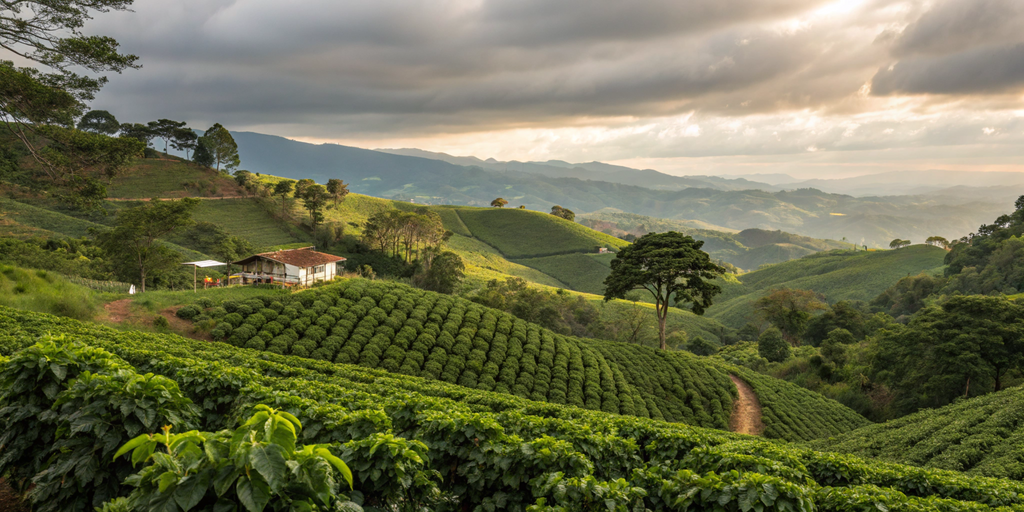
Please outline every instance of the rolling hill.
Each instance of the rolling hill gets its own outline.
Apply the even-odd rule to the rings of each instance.
[[[677,231],[705,242],[702,248],[714,258],[727,262],[745,270],[755,270],[761,266],[795,259],[818,252],[836,249],[849,249],[853,247],[851,243],[818,239],[777,231],[771,231],[755,228],[738,231],[708,225],[699,221],[685,221],[659,218],[627,213],[612,209],[607,209],[579,216],[581,223],[596,230],[617,236],[629,234],[640,236],[649,232]]]
[[[0,367],[17,369],[25,381],[51,383],[59,390],[63,385],[47,375],[51,365],[32,364],[45,355],[66,363],[66,380],[72,380],[88,367],[100,382],[112,379],[152,380],[150,373],[172,379],[162,396],[190,405],[189,418],[203,431],[233,428],[235,419],[248,417],[257,403],[293,412],[302,425],[302,443],[329,443],[353,470],[353,489],[385,508],[406,506],[411,496],[430,509],[456,504],[467,508],[521,510],[539,504],[577,510],[582,501],[610,510],[706,509],[783,511],[804,510],[876,510],[981,511],[991,507],[1024,505],[1024,483],[916,468],[812,450],[714,430],[541,402],[361,367],[286,356],[171,336],[122,331],[0,307]],[[130,395],[108,385],[89,396],[117,403]],[[51,455],[57,464],[66,464],[73,455],[57,449]],[[818,405],[794,410],[801,418],[821,413]],[[89,432],[70,432],[76,441],[92,443]],[[107,433],[128,439],[117,421]],[[102,470],[117,462],[104,457],[96,461]],[[32,396],[49,397],[42,405],[49,408],[54,396],[37,391]],[[12,411],[26,416],[22,402],[14,402]],[[57,339],[33,345],[40,336],[58,335]],[[108,407],[110,415],[132,413]]]
[[[738,283],[726,283],[721,294],[712,307],[707,310],[707,316],[731,327],[738,328],[750,321],[754,302],[773,288],[809,289],[823,294],[829,303],[845,300],[869,301],[901,278],[923,272],[936,272],[941,270],[946,253],[944,249],[922,244],[897,250],[881,251],[832,251],[813,254],[799,259],[776,264],[760,270],[739,276]]]
[[[840,452],[887,461],[930,468],[955,470],[977,475],[1022,480],[1024,474],[1024,388],[1018,387],[956,402],[938,409],[926,410],[884,423],[866,426],[848,433],[810,443],[814,449]]]
[[[630,344],[562,336],[508,314],[461,299],[420,290],[399,284],[350,279],[323,288],[286,297],[226,304],[203,313],[219,323],[211,334],[235,346],[368,367],[541,401],[714,428],[726,428],[736,391],[726,374],[739,371],[686,352],[664,351]],[[763,404],[768,420],[765,436],[787,439],[810,439],[845,431],[868,422],[844,406],[796,386],[752,372],[742,372],[741,376],[766,397]],[[805,414],[810,407],[817,413]]]

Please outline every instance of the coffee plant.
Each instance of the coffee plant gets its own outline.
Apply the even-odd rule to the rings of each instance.
[[[219,321],[212,335],[234,346],[337,363],[351,364],[456,384],[460,386],[588,409],[722,429],[727,428],[737,390],[728,377],[730,369],[685,352],[668,352],[631,344],[563,336],[505,313],[462,299],[433,293],[394,283],[353,279],[286,297],[277,296],[228,302],[201,310],[198,304],[181,308]],[[853,411],[810,391],[747,371],[742,376],[765,395],[766,436],[792,440],[807,440],[842,432],[869,423]]]
[[[236,425],[247,421],[256,405],[265,405],[264,412],[294,415],[295,445],[318,445],[351,464],[354,490],[342,482],[336,499],[348,498],[370,510],[720,510],[724,511],[897,510],[927,511],[1024,510],[1024,482],[965,475],[957,472],[881,463],[848,455],[818,452],[796,445],[688,425],[545,402],[369,368],[142,332],[124,332],[45,315],[0,308],[0,347],[38,349],[34,344],[47,333],[56,333],[104,356],[123,368],[176,381],[182,393],[203,410],[202,421]],[[154,469],[148,485],[185,485],[184,478]],[[139,444],[117,459],[124,463],[149,459],[148,447],[135,457]],[[5,376],[11,363],[35,358],[16,351],[0,370]],[[261,474],[250,456],[230,462],[237,468],[251,462],[250,474]],[[288,502],[271,496],[263,508],[285,508]],[[123,484],[116,495],[125,497],[142,488]],[[217,497],[239,495],[239,480]],[[185,430],[181,443],[205,443]],[[40,372],[42,381],[54,378],[48,364]],[[267,438],[265,420],[262,437],[249,437],[262,447]],[[112,511],[127,505],[124,500],[106,505]],[[48,463],[59,464],[63,454],[57,451]],[[152,454],[162,453],[156,439]],[[36,441],[43,446],[54,441],[44,438]]]

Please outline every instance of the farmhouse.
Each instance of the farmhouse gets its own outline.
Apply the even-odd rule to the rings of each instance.
[[[232,278],[240,278],[243,284],[258,283],[280,283],[292,285],[309,285],[315,282],[333,279],[337,273],[337,263],[347,260],[345,258],[315,251],[310,247],[297,249],[283,250],[257,254],[233,263],[242,267],[241,272],[232,275]]]

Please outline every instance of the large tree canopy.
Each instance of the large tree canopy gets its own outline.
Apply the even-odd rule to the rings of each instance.
[[[720,287],[709,281],[725,273],[724,268],[712,262],[709,255],[701,250],[704,242],[671,230],[665,233],[650,233],[639,238],[632,244],[621,250],[611,264],[611,272],[604,282],[606,287],[603,299],[622,298],[630,291],[640,289],[647,290],[654,297],[659,327],[660,348],[666,349],[665,324],[669,306],[689,304],[690,310],[700,316],[712,303],[713,297],[721,291]]]
[[[60,197],[83,206],[92,206],[105,195],[104,186],[86,172],[97,166],[103,166],[105,175],[118,174],[126,160],[142,151],[140,146],[111,139],[83,137],[73,130],[74,120],[84,112],[86,104],[106,81],[105,77],[82,76],[69,70],[70,66],[78,66],[95,73],[138,67],[135,55],[118,53],[118,43],[110,37],[83,34],[81,30],[94,13],[128,9],[133,0],[15,0],[0,2],[0,48],[47,70],[25,67],[19,68],[9,61],[0,61],[0,121],[28,150],[52,185],[61,190]]]
[[[1003,378],[1009,370],[1019,369],[1024,361],[1024,306],[1002,297],[970,296],[954,296],[941,306],[931,306],[916,313],[907,326],[884,330],[876,339],[872,367],[875,379],[889,385],[894,394],[893,412],[902,415],[924,407],[940,407],[960,396],[973,396],[999,390],[1003,387]]]
[[[217,170],[221,170],[222,164],[226,170],[237,168],[240,164],[240,160],[236,143],[228,130],[218,123],[216,123],[205,132],[203,138],[207,141],[207,145]]]
[[[181,258],[180,254],[160,244],[158,240],[178,230],[193,225],[192,213],[201,201],[191,198],[187,198],[175,201],[164,201],[154,200],[141,205],[120,210],[116,216],[114,229],[102,233],[97,237],[100,244],[114,261],[119,275],[129,279],[134,275],[138,277],[141,291],[145,291],[146,281],[157,271],[172,269],[176,267]]]

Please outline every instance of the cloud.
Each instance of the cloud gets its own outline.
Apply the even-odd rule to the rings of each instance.
[[[950,55],[912,57],[893,64],[890,68],[879,70],[872,80],[872,92],[879,95],[887,95],[896,93],[961,94],[1010,92],[1019,94],[1024,88],[1024,43],[1010,46],[976,48]]]
[[[1020,30],[1024,25],[1024,3],[1017,0],[945,0],[926,12],[906,28],[893,43],[891,53],[898,60],[880,68],[872,79],[872,92],[877,95],[908,94],[931,94],[954,95],[1020,93],[1024,88],[1024,33]]]
[[[94,104],[132,122],[166,117],[185,120],[202,129],[216,121],[236,130],[249,130],[307,139],[393,147],[416,144],[431,149],[494,150],[497,157],[604,158],[801,154],[813,146],[817,154],[935,143],[974,144],[984,127],[999,128],[984,143],[1023,138],[1003,119],[1006,106],[1020,111],[1019,89],[1024,82],[1023,2],[1017,0],[653,0],[642,2],[611,0],[312,0],[296,4],[259,0],[135,0],[135,12],[100,14],[86,29],[118,38],[124,50],[140,55],[144,69],[113,76]]]

